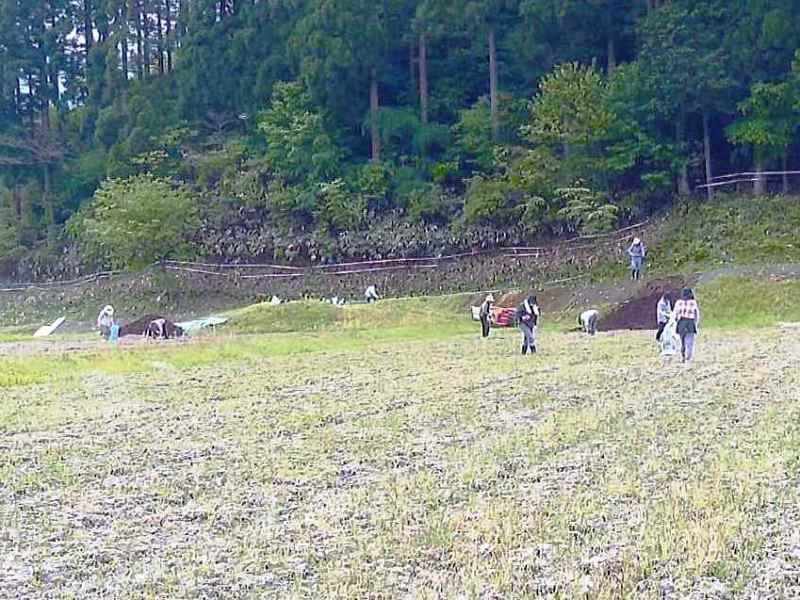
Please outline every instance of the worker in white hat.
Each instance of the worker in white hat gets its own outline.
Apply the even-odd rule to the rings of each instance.
[[[489,293],[480,307],[479,315],[482,327],[482,337],[487,338],[490,332],[492,316],[492,309],[495,299],[493,295]]]
[[[111,328],[115,325],[114,310],[111,305],[106,305],[99,313],[96,324],[98,329],[100,330],[100,334],[103,338],[108,339],[111,332]]]
[[[638,237],[634,237],[632,244],[628,249],[628,254],[630,258],[631,264],[632,280],[638,280],[641,278],[641,273],[643,264],[646,254],[646,249],[644,244]]]

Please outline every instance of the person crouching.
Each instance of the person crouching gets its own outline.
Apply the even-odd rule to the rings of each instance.
[[[482,328],[482,337],[487,338],[490,334],[492,315],[492,308],[495,301],[493,294],[489,294],[481,305],[479,311],[479,316]]]
[[[114,308],[110,305],[106,305],[100,312],[97,318],[96,323],[101,335],[104,339],[108,340],[110,336],[112,327],[115,325]]]
[[[536,296],[530,295],[517,309],[518,326],[523,336],[522,349],[522,354],[525,355],[530,351],[531,354],[536,353],[536,337],[540,312],[537,302]]]
[[[597,330],[597,326],[600,316],[599,310],[594,309],[588,309],[579,315],[578,322],[584,332],[592,336],[596,334]]]

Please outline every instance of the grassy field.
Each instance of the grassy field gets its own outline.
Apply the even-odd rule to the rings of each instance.
[[[0,598],[527,598],[789,598],[800,594],[800,336],[773,327],[774,320],[792,315],[796,282],[754,283],[785,304],[754,307],[743,281],[724,278],[702,290],[708,324],[700,337],[697,363],[689,367],[659,360],[649,332],[580,336],[554,324],[543,329],[538,356],[522,358],[515,331],[495,331],[489,340],[478,339],[473,323],[456,317],[457,301],[407,301],[335,312],[328,307],[307,307],[288,315],[257,308],[235,313],[230,335],[182,344],[30,349],[0,359]],[[305,316],[299,332],[280,331],[287,317]],[[736,321],[737,307],[750,307],[762,317]]]

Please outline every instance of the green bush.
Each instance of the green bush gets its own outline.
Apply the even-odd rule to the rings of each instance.
[[[81,250],[89,260],[115,268],[138,268],[164,258],[186,256],[191,248],[189,240],[200,225],[198,209],[193,197],[185,187],[176,185],[169,181],[148,175],[140,175],[129,178],[105,180],[90,202],[71,218],[67,225],[68,232],[77,242]]]

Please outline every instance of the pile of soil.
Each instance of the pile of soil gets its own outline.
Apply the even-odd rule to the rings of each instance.
[[[166,331],[169,338],[180,337],[183,333],[177,325],[168,319],[162,316],[154,314],[148,314],[131,323],[125,325],[120,328],[119,336],[122,337],[136,335],[143,335],[152,321],[159,319],[164,319]]]
[[[665,279],[663,280],[655,280],[648,283],[643,293],[636,297],[623,303],[607,316],[601,318],[598,327],[598,331],[637,330],[656,330],[656,306],[662,295],[667,292],[671,293],[674,300],[678,299],[686,282],[680,279]]]

